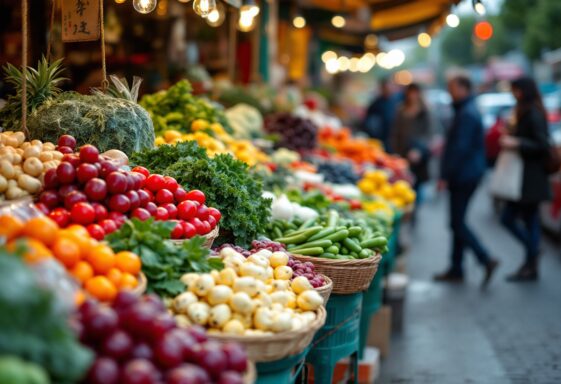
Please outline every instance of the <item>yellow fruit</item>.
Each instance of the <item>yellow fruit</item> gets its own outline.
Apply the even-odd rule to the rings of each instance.
[[[182,137],[182,133],[176,130],[166,130],[164,133],[164,139],[168,142],[175,140],[181,139]]]
[[[358,188],[364,193],[366,194],[370,194],[374,192],[375,190],[375,186],[373,182],[369,179],[365,178],[365,179],[360,180],[358,184]]]
[[[209,125],[208,121],[201,119],[196,119],[198,120],[194,120],[191,125],[191,130],[195,132],[207,129],[208,127],[209,129]]]
[[[155,145],[158,146],[166,144],[166,142],[164,138],[160,136],[159,136],[157,137],[156,137],[155,141]]]

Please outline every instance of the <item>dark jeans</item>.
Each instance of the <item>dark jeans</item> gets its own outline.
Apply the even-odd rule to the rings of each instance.
[[[449,190],[450,202],[450,216],[451,220],[450,225],[453,233],[452,252],[451,258],[452,264],[450,272],[457,275],[463,275],[463,258],[465,248],[470,248],[475,254],[479,262],[483,265],[487,265],[490,259],[488,253],[468,226],[466,222],[466,216],[468,207],[471,199],[477,188],[478,183],[471,183],[467,184],[450,186]]]
[[[526,253],[526,264],[535,264],[539,252],[540,228],[538,204],[532,203],[529,204],[509,202],[505,207],[501,219],[502,224],[512,233],[512,235],[524,245]]]

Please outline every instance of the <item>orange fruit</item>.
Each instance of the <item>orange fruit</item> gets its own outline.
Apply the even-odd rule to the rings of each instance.
[[[138,284],[138,282],[137,278],[133,275],[129,273],[123,273],[121,279],[119,286],[120,290],[130,289],[134,289]]]
[[[7,215],[2,215],[0,218],[0,237],[5,237],[7,242],[18,236],[21,232],[24,226],[23,222],[19,219],[13,216]]]
[[[85,286],[86,291],[91,295],[101,301],[110,301],[114,299],[117,294],[117,289],[106,276],[95,276],[86,281]]]
[[[104,244],[100,243],[89,249],[86,258],[97,274],[106,274],[109,270],[115,266],[115,255],[112,249],[108,246]]]
[[[33,218],[25,223],[22,231],[22,235],[36,239],[49,246],[54,242],[56,235],[59,230],[58,225],[54,221],[44,215],[39,217]]]
[[[82,283],[86,282],[88,280],[94,276],[94,272],[92,266],[88,263],[84,261],[80,261],[74,265],[70,272],[75,279]]]
[[[80,261],[80,249],[78,244],[77,244],[71,239],[67,237],[58,237],[52,246],[52,251],[57,259],[68,268],[73,267],[76,263]]]
[[[122,278],[123,274],[119,269],[115,268],[111,268],[107,273],[106,276],[114,285],[118,287],[120,285]]]
[[[132,252],[126,251],[121,251],[116,254],[116,267],[122,271],[122,272],[126,272],[136,276],[140,272],[141,268],[141,261],[138,255]]]
[[[82,257],[91,249],[92,245],[89,237],[85,237],[77,231],[71,231],[68,228],[59,230],[56,236],[56,239],[65,238],[70,240],[80,248],[80,254]]]
[[[35,239],[31,238],[24,238],[20,239],[13,240],[7,244],[8,251],[13,252],[17,250],[21,247],[24,251],[23,256],[24,260],[28,263],[35,263],[45,259],[53,256],[50,250],[41,242]]]
[[[66,227],[67,230],[73,232],[74,232],[84,237],[90,238],[90,237],[89,233],[85,227],[77,224],[71,224],[70,226]]]
[[[86,296],[83,290],[79,289],[81,290],[76,291],[75,295],[74,296],[74,302],[76,307],[82,306],[80,305],[83,304],[86,299]]]

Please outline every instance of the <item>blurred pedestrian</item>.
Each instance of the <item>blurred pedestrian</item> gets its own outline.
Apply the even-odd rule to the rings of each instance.
[[[398,103],[397,96],[394,94],[393,85],[388,79],[382,79],[380,82],[380,93],[368,107],[365,118],[362,125],[362,129],[369,137],[377,139],[383,143],[387,151],[391,148],[389,146],[390,130],[393,124]]]
[[[472,94],[472,85],[470,79],[461,74],[449,80],[448,89],[453,101],[454,117],[452,124],[446,135],[446,143],[443,157],[441,161],[441,181],[439,181],[439,189],[447,188],[449,192],[450,225],[453,234],[450,265],[449,269],[443,273],[434,276],[434,281],[451,282],[462,282],[464,278],[463,259],[465,247],[471,249],[485,270],[482,286],[486,286],[490,280],[498,264],[496,260],[491,258],[488,252],[468,226],[466,222],[466,216],[470,201],[485,171],[486,165],[484,142],[484,131],[481,117]]]
[[[527,76],[512,82],[511,86],[512,92],[517,102],[515,109],[515,127],[511,135],[503,135],[500,140],[501,148],[517,151],[522,159],[523,167],[521,193],[520,200],[507,202],[502,215],[502,223],[524,246],[526,255],[523,263],[515,273],[507,277],[507,281],[532,281],[538,279],[538,258],[540,237],[539,204],[549,199],[550,195],[548,176],[546,169],[546,164],[548,160],[549,142],[546,112],[535,81]]]
[[[404,99],[397,109],[395,121],[390,133],[390,143],[392,151],[407,159],[410,164],[410,168],[415,177],[414,188],[417,194],[417,201],[420,202],[421,191],[421,187],[429,178],[429,161],[431,156],[430,145],[432,131],[432,120],[426,104],[423,98],[420,85],[413,83],[405,88],[404,95]]]

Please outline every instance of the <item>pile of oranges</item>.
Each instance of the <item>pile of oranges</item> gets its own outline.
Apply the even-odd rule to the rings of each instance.
[[[80,284],[87,294],[96,298],[101,301],[112,301],[120,290],[135,288],[138,284],[138,278],[141,268],[140,258],[134,253],[126,251],[116,253],[107,245],[92,238],[84,227],[77,225],[71,225],[64,229],[60,229],[54,221],[45,216],[33,218],[25,223],[13,216],[5,215],[0,217],[0,237],[5,239],[7,249],[11,251],[22,249],[24,260],[29,263],[34,263],[49,258],[56,258]]]

